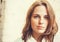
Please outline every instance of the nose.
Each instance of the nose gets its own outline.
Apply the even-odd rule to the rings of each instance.
[[[39,24],[43,24],[44,23],[44,19],[41,17],[39,20]]]

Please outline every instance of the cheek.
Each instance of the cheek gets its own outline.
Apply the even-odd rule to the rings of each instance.
[[[34,28],[38,25],[38,20],[37,20],[33,18],[31,18],[31,27]]]
[[[46,22],[46,25],[48,25],[48,19]]]
[[[48,20],[45,20],[45,24],[44,24],[47,28],[48,24]]]

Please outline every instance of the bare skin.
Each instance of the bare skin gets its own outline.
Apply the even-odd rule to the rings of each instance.
[[[35,8],[32,14],[31,21],[31,26],[33,31],[32,36],[37,40],[41,34],[42,34],[46,31],[48,23],[48,16],[45,6],[42,5],[40,6],[35,7]]]

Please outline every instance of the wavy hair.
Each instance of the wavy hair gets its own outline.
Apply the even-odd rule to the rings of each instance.
[[[44,0],[40,0],[42,1],[37,1],[32,4],[27,13],[26,19],[26,23],[23,29],[22,34],[22,40],[23,38],[24,42],[27,42],[28,38],[30,38],[32,34],[31,22],[30,24],[31,20],[31,17],[33,12],[35,8],[35,7],[43,5],[46,7],[47,13],[49,17],[48,21],[48,25],[46,30],[42,36],[43,37],[39,37],[40,39],[39,38],[40,42],[42,42],[42,38],[45,38],[46,42],[47,42],[48,39],[48,42],[53,42],[54,37],[58,30],[58,28],[57,24],[55,20],[55,15],[53,10],[50,4],[48,4],[50,3]]]

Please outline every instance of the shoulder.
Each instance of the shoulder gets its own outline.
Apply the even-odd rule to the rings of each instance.
[[[22,37],[18,38],[14,41],[17,42],[23,42]]]

